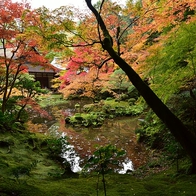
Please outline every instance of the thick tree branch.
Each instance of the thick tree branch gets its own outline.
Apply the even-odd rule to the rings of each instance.
[[[104,40],[102,41],[103,43],[102,42],[103,49],[106,49],[108,46],[111,47],[113,46],[113,42],[112,38],[109,33],[107,29],[103,20],[98,12],[92,5],[91,0],[85,0],[87,4],[87,5],[91,11],[92,11],[95,16],[102,31],[103,32]]]

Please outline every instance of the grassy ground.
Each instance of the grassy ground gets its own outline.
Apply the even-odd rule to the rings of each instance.
[[[128,196],[133,195],[144,196],[158,196],[156,195],[165,196],[180,196],[178,195],[194,196],[196,191],[196,176],[178,175],[180,176],[173,176],[169,173],[173,171],[169,171],[161,173],[142,179],[138,179],[128,174],[124,175],[119,175],[115,174],[111,175],[106,175],[106,183],[107,195],[114,196]],[[19,183],[13,180],[9,179],[1,179],[0,186],[0,195],[12,195],[31,196],[33,195],[40,196],[97,196],[97,176],[89,176],[87,177],[72,178],[58,179],[51,178],[43,179],[36,179],[29,177],[29,179],[23,180]],[[99,196],[104,195],[102,185],[100,182],[99,189]]]
[[[26,132],[22,132],[18,133],[14,132],[15,133],[0,133],[0,195],[5,196],[11,195],[24,196],[97,196],[97,189],[100,196],[104,195],[102,183],[100,178],[98,189],[97,188],[97,174],[71,176],[67,175],[61,176],[63,171],[57,163],[49,158],[49,152],[45,142],[47,138],[43,135],[33,134]],[[143,175],[142,171],[136,171],[131,174],[127,174],[123,175],[119,174],[106,174],[106,187],[108,196],[128,196],[133,195],[144,196],[170,196],[177,196],[181,195],[192,196],[196,195],[196,175],[176,174],[176,167],[170,167],[170,169],[146,176],[141,178]],[[186,166],[182,165],[179,167],[182,168]]]

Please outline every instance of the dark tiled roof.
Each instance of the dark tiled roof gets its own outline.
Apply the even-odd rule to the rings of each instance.
[[[64,68],[59,64],[56,62],[58,62],[57,59],[59,58],[55,57],[53,61],[47,65],[46,66],[34,65],[29,64],[31,63],[26,63],[26,65],[28,68],[28,72],[33,73],[31,72],[36,73],[34,72],[39,73],[57,73],[61,70],[62,70],[66,69]],[[11,58],[11,57],[13,53],[13,48],[7,48],[6,51],[7,58]],[[4,53],[3,48],[0,48],[0,57],[3,57],[4,55]],[[15,56],[13,59],[17,59]]]
[[[36,72],[43,73],[41,72],[50,73],[56,73],[59,71],[57,69],[50,67],[52,68],[46,67],[45,67],[38,65],[34,66],[29,64],[25,65],[28,67],[28,71],[29,73],[32,72]]]

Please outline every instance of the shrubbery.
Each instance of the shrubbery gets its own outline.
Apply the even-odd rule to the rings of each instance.
[[[89,104],[84,106],[82,112],[80,113],[76,113],[72,116],[65,119],[66,123],[70,124],[74,126],[83,126],[87,127],[92,126],[96,126],[94,127],[100,126],[104,123],[105,119],[112,119],[118,117],[129,116],[133,116],[138,115],[142,113],[144,109],[143,106],[139,105],[134,105],[130,106],[128,102],[115,102],[115,100],[108,99],[105,101],[100,101],[99,103],[93,104]]]

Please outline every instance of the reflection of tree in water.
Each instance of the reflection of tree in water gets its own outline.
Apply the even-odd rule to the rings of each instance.
[[[75,152],[79,155],[82,160],[88,159],[90,155],[92,155],[95,150],[97,146],[104,146],[110,144],[117,146],[119,148],[123,148],[126,152],[126,157],[133,162],[134,170],[140,166],[145,163],[146,159],[146,152],[144,146],[141,144],[137,143],[135,132],[135,130],[138,126],[138,119],[136,118],[124,117],[122,118],[109,120],[105,121],[104,125],[100,127],[96,128],[91,127],[87,128],[82,127],[78,128],[74,128],[65,124],[65,112],[70,109],[64,106],[57,107],[59,106],[55,106],[50,108],[51,113],[55,116],[55,121],[58,125],[58,131],[62,133],[64,132],[68,138],[69,143],[74,146]],[[39,130],[46,133],[48,132],[47,125],[46,127],[47,122],[43,122],[42,124],[39,124]]]
[[[88,158],[94,151],[97,145],[98,146],[104,146],[108,144],[111,144],[123,149],[126,150],[126,157],[131,160],[132,160],[134,167],[135,168],[137,168],[146,162],[146,158],[147,154],[143,145],[138,143],[137,142],[135,133],[134,131],[136,127],[137,129],[138,124],[137,119],[123,118],[116,120],[110,120],[103,125],[102,127],[96,128],[78,128],[74,130],[73,128],[68,128],[68,136],[70,135],[71,137],[69,142],[75,146],[75,150],[79,153],[81,158],[84,159]]]

